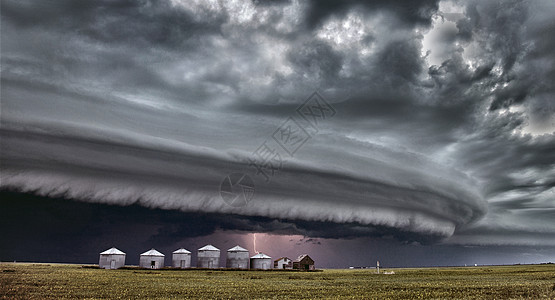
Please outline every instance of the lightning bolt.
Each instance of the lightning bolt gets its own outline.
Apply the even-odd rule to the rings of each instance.
[[[254,252],[257,253],[258,253],[256,250],[256,233],[253,233],[253,242]]]

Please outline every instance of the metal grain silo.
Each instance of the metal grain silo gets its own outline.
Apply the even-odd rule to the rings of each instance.
[[[123,252],[114,247],[100,253],[99,263],[99,267],[105,269],[117,269],[124,266],[125,264],[125,260],[126,254]]]
[[[251,269],[261,269],[265,270],[267,269],[271,269],[273,264],[272,261],[271,257],[267,255],[262,253],[258,253],[250,258],[250,265]]]
[[[197,267],[202,268],[219,268],[220,256],[220,250],[217,248],[211,245],[207,245],[197,250],[199,251],[198,252],[197,257]]]
[[[154,249],[152,249],[140,255],[140,259],[139,266],[145,268],[158,269],[164,267],[164,254],[161,253]]]
[[[172,253],[172,267],[179,268],[190,268],[191,264],[191,252],[183,248],[177,250]]]
[[[231,249],[227,250],[226,267],[231,268],[248,269],[249,265],[249,251],[237,245]]]

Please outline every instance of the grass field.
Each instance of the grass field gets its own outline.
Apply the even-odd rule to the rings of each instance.
[[[466,298],[471,299],[507,299],[512,298],[555,299],[555,265],[444,268],[394,269],[395,275],[374,274],[374,270],[326,270],[312,273],[296,272],[253,271],[189,270],[108,270],[84,268],[80,265],[51,264],[0,263],[0,297],[4,299],[95,298],[192,298],[215,299],[315,298],[392,299]]]

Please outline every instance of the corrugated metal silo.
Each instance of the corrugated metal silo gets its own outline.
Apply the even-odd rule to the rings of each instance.
[[[177,250],[172,253],[172,267],[179,268],[190,268],[191,264],[191,252],[183,248]]]
[[[271,257],[267,255],[262,253],[258,253],[250,258],[250,265],[251,269],[262,269],[266,270],[267,269],[271,269],[273,264],[272,261]]]
[[[161,253],[154,249],[152,249],[140,255],[140,259],[139,266],[145,268],[158,269],[164,267],[164,254]]]
[[[227,250],[226,267],[231,268],[248,269],[249,265],[249,251],[237,245],[231,249]]]
[[[100,253],[99,263],[99,267],[105,269],[117,269],[124,266],[125,262],[126,254],[123,252],[114,247],[112,248]]]
[[[217,248],[211,245],[207,245],[197,250],[199,251],[198,252],[197,257],[197,267],[202,268],[219,268],[220,258],[220,250]]]

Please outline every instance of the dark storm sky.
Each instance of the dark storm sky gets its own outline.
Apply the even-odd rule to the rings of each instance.
[[[154,246],[168,252],[182,246],[193,250],[209,242],[223,248],[240,243],[254,252],[252,232],[258,232],[258,249],[277,257],[309,252],[324,266],[338,267],[386,259],[391,265],[438,265],[473,263],[518,263],[555,260],[555,2],[549,1],[192,1],[21,1],[1,0],[1,151],[2,227],[12,242],[0,246],[0,260],[95,262],[97,253],[114,244],[133,256]],[[220,182],[233,172],[248,173],[255,181],[255,198],[247,206],[231,207],[220,198]],[[268,180],[247,163],[264,144],[280,155],[281,163]],[[321,118],[303,118],[297,111],[315,90],[329,105]],[[285,152],[277,137],[286,124],[299,126],[302,140],[294,153]]]

